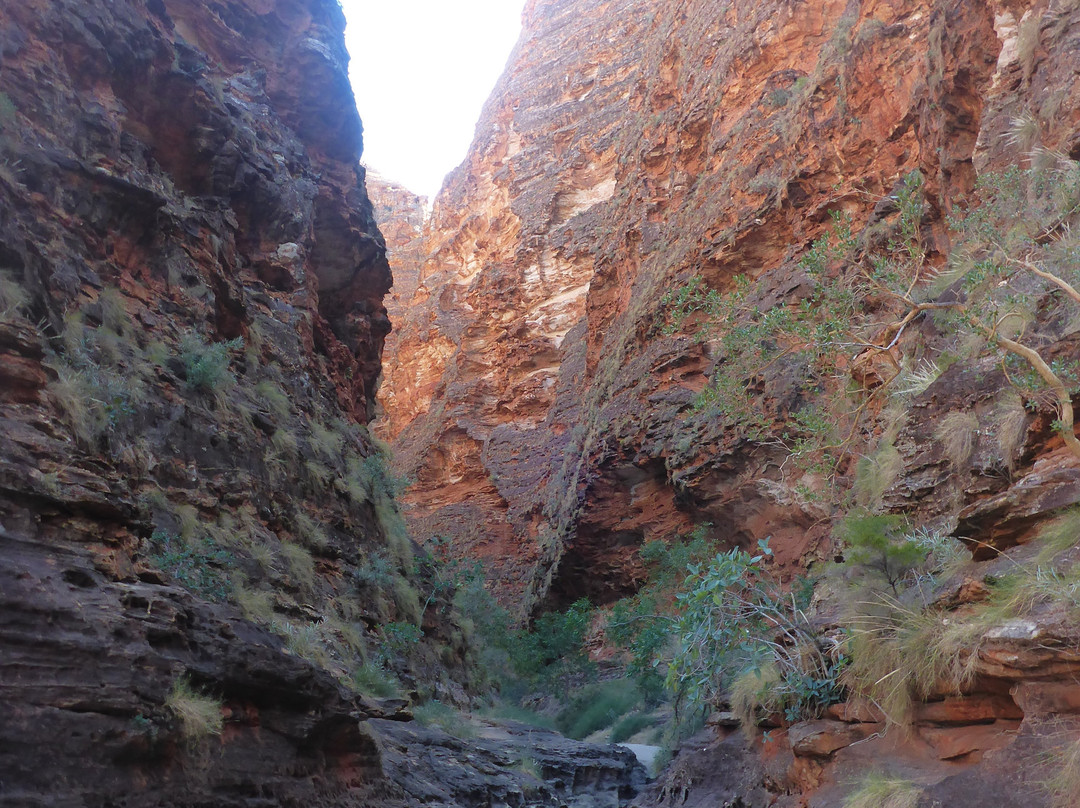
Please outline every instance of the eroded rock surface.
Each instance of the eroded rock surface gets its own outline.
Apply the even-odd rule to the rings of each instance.
[[[1080,158],[1080,82],[1075,71],[1080,12],[1071,2],[710,2],[695,0],[633,4],[609,0],[535,0],[526,9],[524,34],[487,107],[470,154],[435,200],[418,285],[387,361],[385,430],[412,485],[405,495],[410,523],[421,538],[452,537],[454,551],[484,561],[503,600],[531,614],[585,597],[602,606],[636,590],[644,578],[638,548],[706,522],[720,545],[748,547],[768,538],[782,577],[836,555],[832,524],[858,500],[858,465],[887,443],[888,455],[872,505],[967,540],[977,561],[1023,549],[1059,510],[1077,503],[1077,462],[1055,432],[1053,406],[1015,403],[1007,366],[988,352],[939,368],[894,408],[867,394],[866,407],[837,438],[843,455],[830,475],[792,461],[798,418],[822,401],[822,392],[789,353],[732,372],[738,392],[750,391],[755,412],[695,405],[702,390],[741,358],[724,354],[720,337],[696,333],[706,313],[670,316],[691,277],[720,295],[734,290],[739,275],[751,281],[735,323],[745,326],[789,303],[808,301],[814,283],[800,260],[833,225],[832,214],[851,218],[862,256],[891,250],[904,178],[916,170],[923,179],[918,238],[929,268],[943,269],[955,236],[948,220],[970,201],[978,180],[1046,156]],[[1025,752],[1075,740],[1075,727],[1042,731],[1043,721],[1070,721],[1072,661],[1061,613],[1001,621],[977,641],[977,681],[962,695],[935,692],[920,708],[914,738],[901,742],[866,705],[779,732],[753,754],[717,747],[701,761],[737,759],[734,779],[692,796],[703,804],[723,793],[721,804],[839,805],[872,761],[888,761],[923,790],[920,806],[957,799],[992,804],[999,790],[1049,804]],[[899,371],[954,349],[943,322],[925,315],[883,341],[886,350],[837,352],[830,375],[868,393]],[[1032,333],[1045,357],[1068,364],[1078,356],[1073,321],[1044,307],[1032,316]],[[946,609],[986,596],[985,581],[964,582]],[[693,790],[677,782],[655,798],[680,805]],[[958,796],[981,772],[989,785],[976,796]],[[944,437],[943,423],[963,426],[962,447]],[[887,307],[871,294],[864,309]]]
[[[646,772],[630,751],[620,747],[589,744],[567,739],[551,731],[512,722],[482,722],[475,737],[456,739],[436,728],[374,720],[370,723],[381,738],[385,767],[389,777],[405,791],[407,806],[446,808],[465,805],[532,806],[541,808],[617,808],[625,805],[645,786]]]
[[[916,169],[926,178],[922,234],[931,263],[942,259],[950,244],[945,215],[969,197],[978,176],[1023,161],[1010,131],[1029,109],[1042,149],[1074,154],[1080,90],[1071,67],[1076,10],[1051,3],[989,4],[963,1],[841,4],[659,2],[644,9],[609,0],[541,0],[527,7],[523,37],[487,106],[470,154],[434,202],[419,286],[401,322],[383,383],[387,404],[382,430],[394,440],[402,470],[416,479],[405,496],[411,523],[421,536],[454,535],[470,555],[488,561],[509,600],[524,591],[534,604],[564,605],[583,594],[602,604],[633,590],[641,575],[635,548],[708,520],[717,538],[742,546],[770,536],[780,562],[793,566],[826,554],[833,504],[814,497],[821,480],[787,467],[789,419],[813,398],[790,360],[771,363],[749,381],[776,439],[748,440],[740,423],[690,406],[724,361],[710,341],[693,338],[698,318],[666,333],[672,293],[696,275],[712,290],[729,291],[740,274],[759,281],[749,305],[761,312],[807,293],[807,277],[796,261],[831,226],[829,211],[843,211],[869,239],[896,214],[889,200],[904,175]],[[1006,381],[989,361],[982,366],[954,365],[914,400],[895,441],[904,470],[884,494],[886,506],[957,525],[957,533],[1004,547],[1026,540],[1032,526],[1075,497],[1074,464],[1048,431],[1044,413],[1025,418],[1010,458],[1000,459],[996,432],[984,431],[960,469],[947,458],[934,430],[950,412],[990,419]],[[920,321],[896,347],[893,361],[917,361],[918,346],[941,340],[931,323]],[[870,451],[887,424],[871,417],[851,438],[852,456]],[[1060,327],[1051,355],[1071,356],[1076,348]],[[852,366],[849,372],[871,386],[882,370]]]
[[[351,575],[367,554],[389,543],[367,493],[348,498],[332,487],[348,455],[359,461],[375,453],[366,430],[388,322],[381,302],[391,278],[358,161],[362,131],[346,76],[342,12],[335,2],[288,0],[214,3],[81,1],[6,3],[0,10],[0,257],[4,288],[0,332],[0,687],[0,803],[7,805],[372,805],[393,803],[375,742],[359,721],[381,711],[342,686],[354,662],[341,644],[319,665],[309,659],[324,641],[302,647],[336,613],[335,629],[371,635],[394,611],[357,592]],[[192,739],[166,701],[181,679],[219,705],[223,732]],[[336,434],[319,450],[310,441],[315,420]]]

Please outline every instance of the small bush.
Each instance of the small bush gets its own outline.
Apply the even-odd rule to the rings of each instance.
[[[390,622],[383,627],[384,639],[379,651],[379,660],[385,663],[393,661],[395,657],[407,656],[420,641],[423,635],[421,629],[414,625],[400,622]]]
[[[612,729],[610,739],[611,743],[622,743],[647,728],[653,726],[656,722],[655,718],[643,713],[635,713],[625,717],[616,723]]]
[[[414,719],[423,726],[435,726],[455,737],[465,739],[476,737],[476,729],[468,720],[450,706],[434,700],[418,706],[413,709]]]
[[[399,695],[399,685],[394,676],[380,666],[372,663],[366,663],[354,671],[351,680],[353,687],[360,693],[380,698],[391,698]]]
[[[652,541],[642,546],[638,553],[648,569],[648,582],[634,596],[618,601],[613,607],[604,628],[609,642],[629,652],[628,674],[635,679],[648,703],[658,702],[663,697],[664,677],[657,667],[670,641],[674,622],[673,609],[676,594],[686,575],[688,564],[705,562],[711,555],[714,547],[707,537],[712,524],[705,523],[695,528],[689,535],[670,542]]]
[[[180,585],[195,594],[212,601],[224,601],[230,592],[226,571],[232,568],[235,560],[231,553],[217,548],[205,538],[198,542],[187,543],[179,536],[158,530],[150,538],[150,561],[167,573]]]
[[[640,693],[631,681],[623,679],[590,686],[578,693],[567,707],[559,713],[556,719],[557,726],[564,735],[576,739],[581,740],[598,731],[612,726],[615,722],[641,703]]]
[[[226,390],[235,383],[235,378],[229,369],[230,359],[229,352],[242,348],[243,342],[241,338],[217,343],[206,343],[200,335],[190,331],[180,341],[180,357],[185,369],[186,383],[188,388],[200,392],[214,392]]]
[[[754,713],[759,706],[770,712],[782,709],[789,721],[819,716],[823,708],[842,699],[843,694],[838,677],[847,660],[831,640],[821,635],[807,615],[806,603],[801,605],[768,574],[762,564],[772,552],[763,540],[755,557],[739,549],[717,554],[708,565],[691,565],[685,591],[677,599],[682,609],[674,633],[677,643],[668,668],[668,685],[695,709],[719,702],[735,681],[747,683],[747,694],[761,689],[751,684],[776,668],[775,685],[769,690],[767,704],[752,698],[745,709]]]
[[[200,741],[210,736],[221,734],[224,722],[221,701],[196,691],[186,678],[182,677],[175,682],[165,702],[165,707],[180,721],[180,731],[183,738],[192,743]]]
[[[549,612],[537,619],[531,631],[514,633],[509,639],[508,649],[514,669],[518,674],[534,680],[554,680],[570,670],[579,669],[588,662],[583,647],[585,634],[592,617],[592,606],[586,599],[580,599],[564,612]]]
[[[99,366],[86,354],[75,357],[67,357],[52,364],[58,376],[48,387],[58,409],[63,413],[75,439],[85,447],[100,450],[102,445],[110,445],[131,426],[141,399],[141,389],[136,381],[126,377],[115,368]]]
[[[395,568],[382,550],[376,549],[367,553],[354,569],[353,576],[357,585],[363,588],[379,589],[388,586],[395,578]]]
[[[925,560],[927,551],[905,536],[906,521],[901,517],[892,515],[877,515],[851,514],[841,523],[839,533],[846,545],[845,554],[847,567],[857,567],[859,572],[880,577],[891,589],[893,596],[898,596],[901,583],[910,571]]]

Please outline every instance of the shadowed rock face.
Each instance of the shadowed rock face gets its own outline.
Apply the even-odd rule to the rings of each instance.
[[[381,735],[385,769],[392,780],[404,789],[409,807],[454,808],[458,806],[519,805],[540,808],[621,808],[645,786],[646,772],[629,750],[613,745],[595,745],[567,739],[554,732],[514,722],[483,722],[467,740],[456,739],[435,728],[379,720],[371,722]],[[424,761],[423,767],[418,769],[416,761]]]
[[[7,806],[393,806],[426,804],[426,781],[452,771],[461,805],[484,804],[482,795],[540,790],[550,798],[573,795],[576,805],[613,805],[634,793],[641,774],[627,756],[577,745],[583,764],[550,765],[554,774],[582,777],[564,788],[542,783],[486,749],[482,757],[454,751],[452,766],[435,766],[430,751],[458,743],[420,730],[376,728],[370,719],[409,720],[404,699],[373,700],[357,693],[352,675],[389,621],[421,622],[425,637],[395,671],[405,688],[464,703],[461,628],[436,604],[422,614],[410,545],[399,525],[386,472],[367,428],[388,320],[382,303],[392,280],[360,165],[361,127],[346,74],[342,11],[334,0],[88,0],[0,6],[0,611],[0,804]],[[192,731],[175,696],[186,681],[222,725],[219,733]],[[384,758],[379,738],[414,733],[428,740],[398,744]],[[371,583],[376,567],[396,585],[392,593]]]
[[[393,803],[374,739],[361,722],[374,709],[343,688],[334,676],[286,649],[282,638],[241,618],[239,609],[221,601],[233,586],[286,574],[278,561],[258,572],[244,546],[285,547],[291,509],[305,507],[334,534],[321,552],[309,592],[279,580],[295,619],[334,593],[356,597],[346,586],[364,536],[372,547],[385,542],[368,504],[354,508],[299,483],[284,491],[264,459],[269,434],[289,422],[303,433],[306,417],[345,419],[356,452],[371,453],[365,430],[388,322],[381,302],[391,277],[358,166],[362,130],[346,75],[342,12],[333,0],[50,2],[5,3],[0,12],[0,268],[25,299],[0,317],[0,586],[0,803],[7,805],[372,805]],[[229,514],[228,563],[209,567],[222,591],[198,597],[181,561],[150,563],[147,540],[162,524],[166,502],[187,507],[193,533]],[[181,676],[222,702],[223,734],[188,742],[165,699]],[[206,344],[244,338],[224,353],[236,385],[202,391],[180,344],[193,333]],[[289,414],[274,416],[250,394],[256,371],[271,365]]]

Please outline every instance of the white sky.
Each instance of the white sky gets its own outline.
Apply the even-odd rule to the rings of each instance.
[[[523,0],[341,0],[347,19],[346,42],[352,58],[350,71],[360,114],[364,124],[364,163],[386,177],[431,198],[441,185],[443,177],[464,159],[484,102],[493,88],[518,37]]]

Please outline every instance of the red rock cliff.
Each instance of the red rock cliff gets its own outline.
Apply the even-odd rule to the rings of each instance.
[[[865,394],[883,382],[876,360],[909,372],[946,341],[932,317],[888,335],[889,349],[836,357],[830,374],[813,381],[784,355],[736,378],[755,403],[751,414],[693,405],[702,391],[731,366],[720,339],[694,339],[701,312],[676,322],[677,292],[696,276],[704,288],[728,294],[743,275],[751,286],[738,325],[809,296],[803,260],[837,215],[849,218],[866,253],[888,248],[906,176],[923,177],[919,238],[928,265],[942,268],[953,237],[946,218],[971,198],[977,180],[1048,154],[1072,172],[1080,150],[1080,96],[1075,49],[1080,13],[1073,2],[785,2],[538,0],[527,7],[523,37],[482,116],[471,151],[435,200],[417,292],[401,321],[385,378],[386,429],[411,484],[405,496],[410,523],[421,537],[451,537],[455,552],[484,560],[503,598],[532,608],[564,605],[583,595],[602,605],[634,590],[642,577],[637,548],[704,522],[725,546],[747,546],[769,537],[781,567],[790,571],[833,554],[832,521],[843,511],[834,495],[857,484],[857,458],[890,466],[873,496],[879,505],[972,540],[983,556],[1028,540],[1057,510],[1078,500],[1076,462],[1050,428],[1054,409],[1037,404],[1017,416],[1007,439],[998,419],[1009,386],[996,359],[984,354],[935,372],[897,410],[856,403],[838,442],[845,451],[830,474],[794,463],[797,419],[833,385],[853,379]],[[974,702],[950,703],[928,717],[919,734],[928,797],[953,806],[986,799],[1047,800],[1023,767],[1039,755],[1038,720],[1073,712],[1059,673],[1075,670],[1060,614],[990,638],[979,655],[981,719],[965,713]],[[819,805],[840,804],[843,777],[874,759],[911,752],[869,742],[828,770],[833,753],[882,728],[844,714],[790,741],[761,775],[777,789],[822,790]],[[1046,310],[1036,330],[1049,355],[1075,359],[1075,343]],[[658,798],[678,804],[685,782],[715,768],[724,748]],[[961,452],[942,437],[945,422],[968,424]],[[1036,662],[1038,636],[1052,636],[1045,667]],[[999,755],[1024,715],[1023,743]],[[764,788],[746,804],[772,804]],[[861,728],[837,742],[847,721]],[[961,796],[980,777],[987,786]]]
[[[382,301],[392,281],[360,166],[361,127],[346,74],[343,13],[333,0],[237,0],[208,4],[183,0],[32,2],[0,5],[0,612],[0,802],[6,805],[390,804],[401,796],[383,775],[377,744],[362,719],[388,713],[346,687],[386,621],[420,619],[416,592],[403,583],[412,563],[381,461],[366,430],[388,322]]]
[[[1044,95],[1036,116],[1046,148],[1075,149],[1074,82],[1055,54],[1069,51],[1068,10],[1034,4],[1029,8],[963,3],[657,4],[644,11],[631,3],[568,1],[530,4],[520,45],[485,109],[472,150],[435,200],[419,287],[402,319],[384,383],[387,434],[394,438],[402,469],[416,477],[406,496],[412,520],[424,535],[455,534],[502,570],[511,588],[525,589],[537,564],[544,571],[534,593],[561,603],[581,592],[606,601],[629,586],[623,557],[636,545],[706,519],[734,543],[775,535],[790,560],[807,553],[826,532],[816,512],[788,508],[767,469],[784,456],[738,434],[729,422],[687,415],[687,405],[713,374],[709,344],[659,333],[671,306],[660,299],[694,275],[722,290],[739,274],[766,279],[765,307],[802,284],[795,262],[829,226],[829,210],[845,210],[860,227],[881,216],[880,203],[915,168],[925,176],[932,207],[925,225],[932,256],[947,249],[943,215],[972,191],[978,171],[1014,164],[1018,153],[1006,145],[1010,122]],[[1026,13],[1026,38],[1040,31],[1038,46],[1016,50],[1020,20]],[[769,390],[764,405],[777,415],[791,411],[778,390]]]

